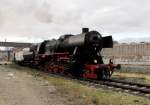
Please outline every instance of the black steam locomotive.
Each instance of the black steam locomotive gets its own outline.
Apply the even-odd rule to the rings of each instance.
[[[32,45],[29,50],[24,50],[21,54],[19,51],[20,57],[22,53],[22,55],[21,59],[17,57],[17,52],[15,55],[15,60],[19,63],[23,65],[33,66],[36,67],[40,68],[45,71],[50,72],[68,74],[70,74],[77,77],[89,78],[96,79],[110,78],[115,68],[120,68],[120,65],[116,65],[110,60],[110,64],[104,64],[102,57],[100,51],[101,53],[102,48],[111,48],[113,47],[113,43],[112,36],[110,36],[102,37],[102,36],[99,32],[95,31],[91,31],[90,32],[88,28],[82,28],[82,33],[77,35],[73,35],[69,34],[61,36],[58,40],[52,39],[54,40],[46,40],[39,44]]]

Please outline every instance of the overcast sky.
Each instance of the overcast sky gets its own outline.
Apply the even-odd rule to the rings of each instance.
[[[146,37],[150,36],[150,0],[0,0],[0,41],[8,40],[6,41],[18,41],[33,42],[37,42],[41,41],[45,39],[58,38],[61,34],[71,33],[76,34],[81,32],[81,27],[88,27],[93,30],[97,30],[104,35],[112,35],[115,40],[119,40],[123,38],[136,37],[134,38],[141,37]]]

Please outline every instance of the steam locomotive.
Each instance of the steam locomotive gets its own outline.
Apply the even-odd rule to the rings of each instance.
[[[101,53],[102,48],[111,48],[113,47],[113,43],[112,36],[110,36],[102,37],[102,36],[99,32],[95,31],[91,31],[90,32],[88,28],[82,28],[82,33],[77,35],[67,34],[62,36],[58,39],[46,40],[41,43],[32,45],[29,49],[26,48],[21,51],[15,53],[15,57],[14,57],[16,62],[22,65],[32,66],[33,67],[37,67],[45,71],[50,72],[58,73],[75,76],[76,77],[88,78],[93,79],[101,79],[110,78],[115,68],[120,70],[120,65],[118,64],[113,64],[112,60],[110,60],[109,64],[104,64],[102,57],[100,51]]]

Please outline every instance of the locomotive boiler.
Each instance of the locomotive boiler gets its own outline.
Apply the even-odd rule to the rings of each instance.
[[[111,48],[113,47],[113,43],[112,36],[110,36],[102,37],[102,36],[99,32],[95,31],[91,31],[90,32],[88,28],[82,28],[82,33],[77,35],[67,34],[62,36],[58,39],[46,40],[41,43],[37,44],[31,46],[28,52],[23,53],[23,55],[22,55],[24,59],[20,60],[21,64],[37,67],[48,72],[61,73],[66,74],[70,74],[74,76],[79,77],[95,79],[99,79],[110,78],[115,68],[120,69],[120,64],[116,65],[110,60],[109,64],[104,64],[102,57],[100,51],[101,53],[102,48]]]

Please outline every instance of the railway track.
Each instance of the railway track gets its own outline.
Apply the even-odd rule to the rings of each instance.
[[[97,88],[106,88],[111,89],[115,91],[119,91],[127,93],[134,95],[141,96],[150,100],[150,85],[136,83],[124,81],[113,79],[97,80],[85,79],[81,78],[77,78],[70,76],[66,75],[68,76],[62,74],[60,75],[61,74],[51,73],[53,74],[48,74],[54,76],[61,77],[73,80],[74,81],[78,82],[85,85],[93,86]]]
[[[108,86],[108,88],[116,89],[120,91],[125,92],[136,95],[142,96],[146,98],[150,99],[150,85],[141,84],[137,83],[130,82],[117,80],[109,79],[107,80],[100,81],[96,80],[87,80],[85,81],[90,81],[90,82],[95,84],[97,85],[104,86]]]

